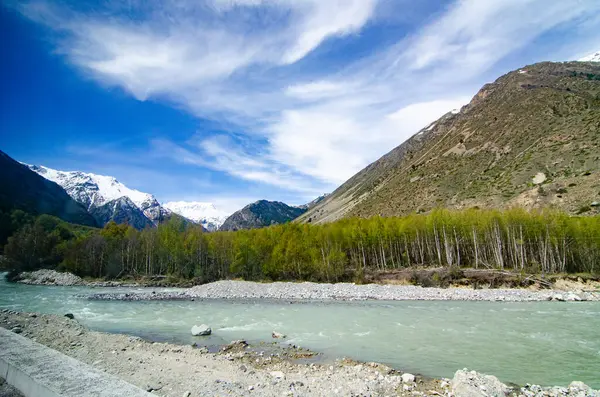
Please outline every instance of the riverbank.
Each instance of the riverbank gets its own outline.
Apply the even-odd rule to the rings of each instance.
[[[4,310],[0,314],[0,325],[15,332],[123,379],[157,395],[186,397],[226,395],[237,396],[330,396],[334,395],[347,396],[369,395],[376,396],[466,396],[475,397],[494,394],[498,390],[503,393],[515,393],[519,396],[600,396],[600,392],[594,391],[579,383],[572,383],[569,388],[544,388],[532,385],[511,390],[495,378],[467,371],[458,371],[453,380],[445,379],[433,379],[406,373],[375,363],[362,363],[347,359],[339,359],[332,363],[303,363],[298,360],[311,352],[286,345],[274,345],[270,350],[260,346],[250,346],[240,341],[221,347],[216,353],[210,353],[203,345],[203,339],[199,338],[194,346],[149,342],[136,337],[91,331],[76,321],[67,317],[34,313],[20,313]]]
[[[600,301],[600,292],[586,291],[578,289],[569,291],[522,289],[483,289],[461,288],[425,288],[417,286],[403,285],[387,285],[371,284],[361,285],[346,283],[327,284],[306,282],[300,283],[283,282],[263,283],[225,280],[193,287],[183,291],[171,292],[157,292],[153,291],[118,293],[103,293],[87,295],[88,299],[97,300],[120,300],[129,301],[160,300],[231,299],[272,299],[296,301],[325,300],[340,300],[344,301],[367,300],[428,300],[491,301],[520,302],[545,301]]]
[[[96,287],[132,287],[136,288],[143,287],[162,288],[166,287],[187,288],[194,286],[193,280],[174,280],[167,277],[158,276],[135,279],[104,280],[100,279],[84,279],[71,273],[65,272],[60,272],[48,269],[42,269],[30,272],[22,272],[15,277],[10,281],[31,285],[79,286]]]

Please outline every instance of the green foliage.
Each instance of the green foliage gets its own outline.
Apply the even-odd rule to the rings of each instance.
[[[102,229],[79,228],[46,215],[30,221],[21,214],[14,214],[15,218],[24,219],[26,223],[10,237],[4,252],[13,270],[30,270],[41,267],[57,268],[84,276],[109,278],[167,276],[175,280],[193,280],[200,283],[227,278],[241,278],[251,280],[309,280],[326,282],[349,281],[362,282],[368,273],[406,268],[437,267],[443,270],[436,273],[415,272],[412,282],[422,285],[447,285],[463,277],[461,267],[508,269],[521,272],[597,272],[600,267],[600,217],[573,217],[554,211],[532,212],[516,209],[504,211],[471,209],[462,211],[438,210],[428,213],[389,218],[375,217],[369,219],[351,218],[328,224],[314,225],[292,223],[260,229],[225,232],[205,233],[199,226],[187,225],[175,219],[156,227],[139,231],[126,225],[108,224]]]

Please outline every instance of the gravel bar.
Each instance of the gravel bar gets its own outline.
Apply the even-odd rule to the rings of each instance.
[[[156,292],[152,291],[135,293],[103,293],[88,295],[88,299],[97,300],[181,300],[204,299],[271,299],[294,300],[341,300],[345,301],[362,300],[429,300],[490,301],[524,302],[529,301],[600,301],[600,292],[572,291],[512,289],[425,288],[417,286],[368,284],[362,285],[347,283],[328,284],[305,282],[300,283],[286,282],[262,283],[243,281],[233,281],[227,280],[196,286],[181,292]]]

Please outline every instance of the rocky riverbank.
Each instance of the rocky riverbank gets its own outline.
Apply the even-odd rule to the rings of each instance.
[[[14,281],[16,281],[24,284],[39,285],[48,285],[67,286],[84,285],[86,284],[83,279],[71,273],[65,272],[58,272],[54,270],[46,269],[42,269],[31,272],[21,272]]]
[[[151,291],[136,293],[103,293],[90,295],[88,299],[99,300],[180,300],[203,299],[271,299],[294,300],[343,300],[347,301],[358,300],[450,300],[473,301],[505,301],[509,302],[526,301],[600,301],[600,292],[577,290],[569,291],[547,290],[512,289],[431,288],[425,288],[416,286],[367,284],[363,285],[345,283],[327,284],[305,282],[301,283],[282,282],[266,283],[227,280],[196,286],[184,291],[174,292],[155,292]]]
[[[568,387],[544,388],[530,384],[522,388],[507,386],[494,377],[466,370],[457,371],[453,379],[433,379],[402,372],[377,363],[362,363],[342,358],[332,363],[300,363],[296,358],[307,353],[292,346],[279,345],[269,353],[258,346],[248,346],[245,342],[236,341],[219,349],[217,353],[210,353],[203,345],[201,336],[193,346],[151,342],[135,337],[90,331],[73,318],[35,313],[19,313],[3,309],[0,313],[0,326],[4,327],[125,380],[157,395],[166,396],[289,396],[431,396],[464,397],[517,396],[525,397],[550,396],[600,397],[600,392],[592,390],[580,382],[574,382]]]
[[[41,269],[30,272],[23,272],[19,274],[12,280],[20,283],[34,285],[78,286],[99,287],[190,287],[194,284],[190,281],[184,282],[183,285],[170,283],[165,277],[157,277],[140,280],[97,280],[99,279],[86,280],[69,272],[60,272],[48,269]]]

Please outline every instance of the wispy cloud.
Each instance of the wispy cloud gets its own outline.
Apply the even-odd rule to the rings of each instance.
[[[182,143],[165,138],[152,141],[153,151],[176,161],[220,171],[245,180],[278,186],[308,194],[335,186],[445,112],[464,104],[483,82],[481,77],[503,59],[525,48],[550,31],[576,29],[578,41],[591,44],[600,36],[600,3],[594,0],[566,1],[530,0],[455,0],[445,8],[424,16],[420,28],[399,34],[395,42],[383,48],[375,41],[366,55],[341,59],[334,68],[319,68],[319,52],[329,40],[360,38],[362,32],[378,22],[378,8],[385,6],[385,12],[404,13],[412,1],[385,2],[374,0],[212,0],[198,1],[130,2],[128,7],[111,4],[93,11],[72,9],[45,0],[18,5],[22,13],[60,33],[57,49],[74,65],[103,84],[119,86],[140,100],[164,98],[200,117],[230,124],[233,135],[204,131]],[[557,40],[556,50],[563,53],[572,42]],[[578,49],[582,54],[599,48]]]

